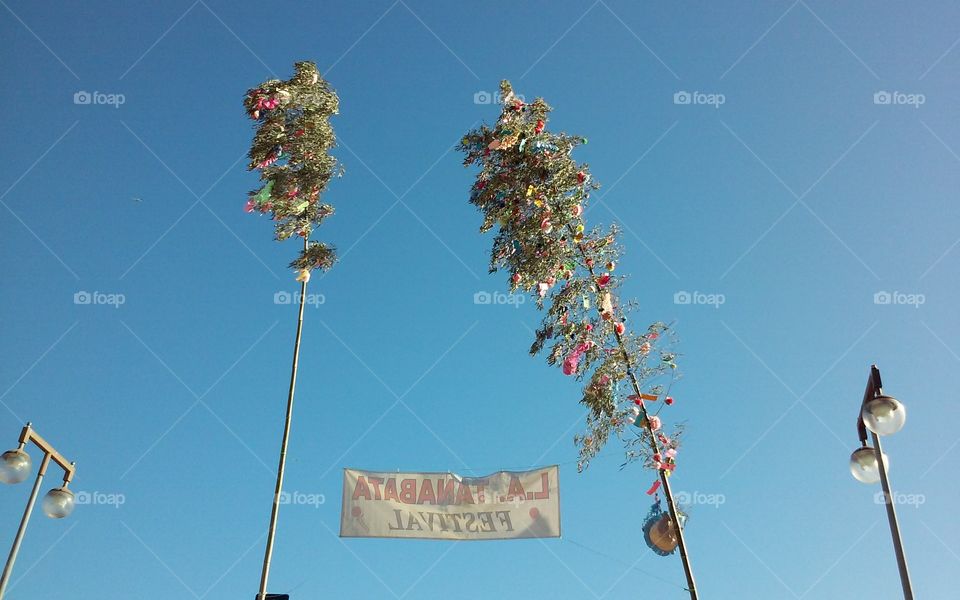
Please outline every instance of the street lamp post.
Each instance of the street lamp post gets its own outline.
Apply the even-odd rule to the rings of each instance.
[[[895,398],[883,394],[880,373],[876,365],[872,365],[857,422],[858,435],[862,446],[851,455],[850,468],[855,478],[864,483],[881,483],[890,528],[899,570],[904,600],[914,600],[913,592],[888,476],[888,458],[883,452],[879,436],[894,434],[903,427],[906,417],[906,408]],[[872,448],[868,445],[867,436],[868,428],[872,439]]]
[[[29,476],[33,461],[23,448],[29,443],[33,443],[45,453],[43,458],[9,555],[0,578],[0,600],[3,599],[23,538],[45,474],[51,460],[61,467],[64,473],[62,486],[50,490],[44,498],[42,505],[44,513],[50,518],[64,518],[72,512],[74,507],[74,497],[68,486],[75,473],[75,463],[68,461],[44,439],[35,432],[29,422],[20,433],[19,445],[16,449],[5,452],[0,457],[0,482],[14,484],[22,482]]]

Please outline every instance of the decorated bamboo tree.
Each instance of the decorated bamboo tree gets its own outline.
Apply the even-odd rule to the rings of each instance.
[[[579,468],[584,469],[613,435],[623,442],[628,462],[638,460],[658,473],[658,479],[648,493],[654,496],[662,486],[670,514],[644,528],[649,546],[658,551],[656,536],[671,538],[679,548],[692,600],[698,598],[682,529],[684,519],[674,500],[669,479],[676,468],[681,428],[665,433],[659,412],[648,405],[673,405],[664,381],[672,381],[677,366],[672,348],[673,332],[666,324],[657,321],[636,334],[628,328],[626,315],[633,306],[617,297],[624,278],[614,274],[622,252],[616,227],[587,229],[583,214],[591,193],[600,186],[590,177],[589,166],[575,162],[570,153],[587,138],[547,131],[546,124],[551,108],[542,98],[527,104],[515,95],[508,81],[501,82],[502,113],[494,126],[482,126],[465,134],[459,148],[465,155],[464,165],[481,167],[469,199],[484,215],[481,233],[497,227],[489,271],[509,270],[511,290],[531,293],[545,314],[530,351],[534,355],[546,350],[548,364],[561,366],[563,373],[585,382],[581,403],[587,407],[586,430],[574,438],[579,450]]]
[[[295,66],[295,75],[287,81],[269,80],[248,91],[244,99],[244,106],[250,118],[255,121],[256,132],[250,149],[248,170],[258,170],[261,186],[250,193],[244,210],[272,216],[277,242],[297,237],[303,239],[303,247],[296,259],[290,263],[300,284],[299,308],[285,418],[277,476],[258,596],[258,600],[266,600],[268,579],[275,537],[291,423],[307,286],[312,270],[328,270],[335,261],[335,248],[321,242],[309,240],[312,231],[334,212],[333,207],[320,202],[320,196],[326,189],[330,180],[340,172],[337,162],[329,153],[337,141],[328,119],[338,112],[339,100],[334,90],[320,75],[313,62],[297,62]]]

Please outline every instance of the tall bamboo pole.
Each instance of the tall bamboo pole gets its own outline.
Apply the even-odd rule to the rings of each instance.
[[[292,363],[291,374],[283,433],[274,495],[272,507],[258,596],[257,600],[266,600],[269,572],[273,553],[284,474],[286,457],[291,427],[294,398],[298,365],[308,278],[303,278],[301,282],[298,317]],[[308,239],[304,236],[304,249],[308,249]]]
[[[679,550],[687,582],[687,587],[691,600],[698,600],[695,580],[686,546],[684,535],[670,484],[668,471],[664,469],[657,469],[668,507],[670,516],[677,533]],[[642,394],[631,357],[624,342],[623,335],[614,328],[614,333],[620,350],[627,365],[627,370],[634,392],[638,397]],[[639,406],[640,416],[649,436],[649,444],[654,454],[659,454],[661,450],[657,436],[651,424],[646,407],[641,401]],[[597,278],[594,268],[587,260],[587,255],[583,244],[578,244],[578,248],[584,260],[584,264],[590,273],[592,282],[596,285]],[[595,306],[600,306],[600,293],[597,289]],[[574,229],[568,228],[572,234]]]

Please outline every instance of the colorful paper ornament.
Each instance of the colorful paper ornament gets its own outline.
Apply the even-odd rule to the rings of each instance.
[[[271,197],[272,191],[274,185],[274,181],[270,180],[254,195],[254,199],[258,202],[266,202]]]
[[[580,355],[577,353],[572,353],[563,360],[562,370],[565,375],[573,375],[576,371],[578,366]]]
[[[661,556],[667,556],[673,553],[679,545],[679,538],[678,531],[669,515],[662,510],[658,499],[651,508],[644,521],[642,528],[645,542],[652,551]]]

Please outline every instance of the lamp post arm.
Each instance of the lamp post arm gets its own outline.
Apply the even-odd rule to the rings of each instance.
[[[32,424],[28,422],[22,431],[19,440],[21,447],[28,443],[32,443],[44,452],[46,457],[54,462],[64,470],[64,484],[68,483],[72,480],[76,470],[75,463],[69,461],[32,428]]]

